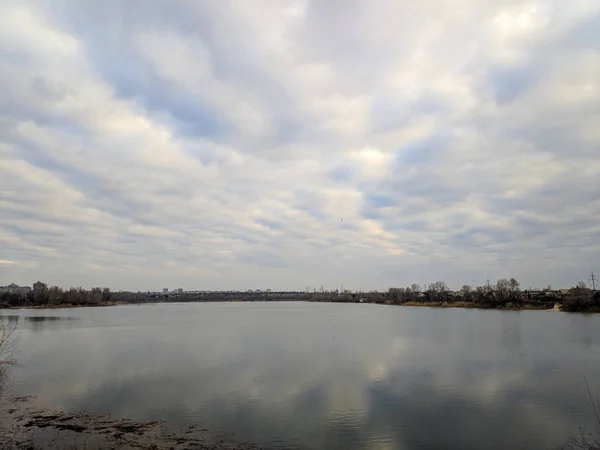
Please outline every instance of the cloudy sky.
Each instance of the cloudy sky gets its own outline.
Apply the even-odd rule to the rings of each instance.
[[[406,0],[101,1],[82,0],[0,1],[0,283],[30,284],[37,279],[65,286],[105,285],[117,289],[155,289],[180,286],[189,289],[343,287],[369,289],[445,280],[453,288],[514,275],[525,286],[570,286],[600,267],[600,3],[596,0]]]

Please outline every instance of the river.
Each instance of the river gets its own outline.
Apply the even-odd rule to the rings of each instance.
[[[21,365],[12,371],[12,389],[21,395],[35,395],[38,403],[69,411],[79,410],[141,420],[166,420],[179,427],[199,423],[214,432],[231,434],[270,449],[388,450],[393,449],[552,449],[592,420],[584,376],[594,392],[600,396],[600,317],[544,311],[505,311],[290,302],[256,303],[153,304],[96,308],[0,311],[1,315],[19,316],[18,357]]]

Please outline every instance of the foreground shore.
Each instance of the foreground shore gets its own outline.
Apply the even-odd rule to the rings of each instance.
[[[4,395],[0,400],[0,450],[74,449],[123,450],[191,450],[195,449],[210,450],[256,450],[260,448],[248,442],[235,442],[229,437],[217,436],[198,426],[191,426],[181,430],[173,430],[167,423],[160,421],[145,422],[84,413],[68,413],[52,409],[41,408],[35,405],[32,397],[17,397]]]

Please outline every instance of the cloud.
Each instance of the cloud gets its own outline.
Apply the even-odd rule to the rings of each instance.
[[[415,5],[398,1],[366,2],[263,1],[249,5],[228,1],[198,4],[175,2],[167,8],[159,1],[86,4],[70,0],[20,2],[0,1],[0,245],[4,278],[27,285],[39,278],[62,285],[108,285],[113,288],[152,289],[175,285],[190,288],[270,288],[303,289],[308,286],[379,288],[444,279],[452,286],[489,277],[514,276],[529,285],[571,285],[598,266],[600,143],[600,60],[597,41],[600,8],[594,0],[503,2],[460,0],[449,5],[428,1]]]

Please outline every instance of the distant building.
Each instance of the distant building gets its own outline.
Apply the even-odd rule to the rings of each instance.
[[[180,294],[183,293],[183,288],[179,288],[175,291]]]
[[[169,291],[168,288],[163,288],[163,291],[162,289],[163,294],[168,294]]]
[[[7,286],[0,286],[0,293],[5,293],[3,292],[12,293],[16,293],[21,295],[25,295],[33,290],[32,289],[32,288],[28,286],[19,286],[13,283]]]

